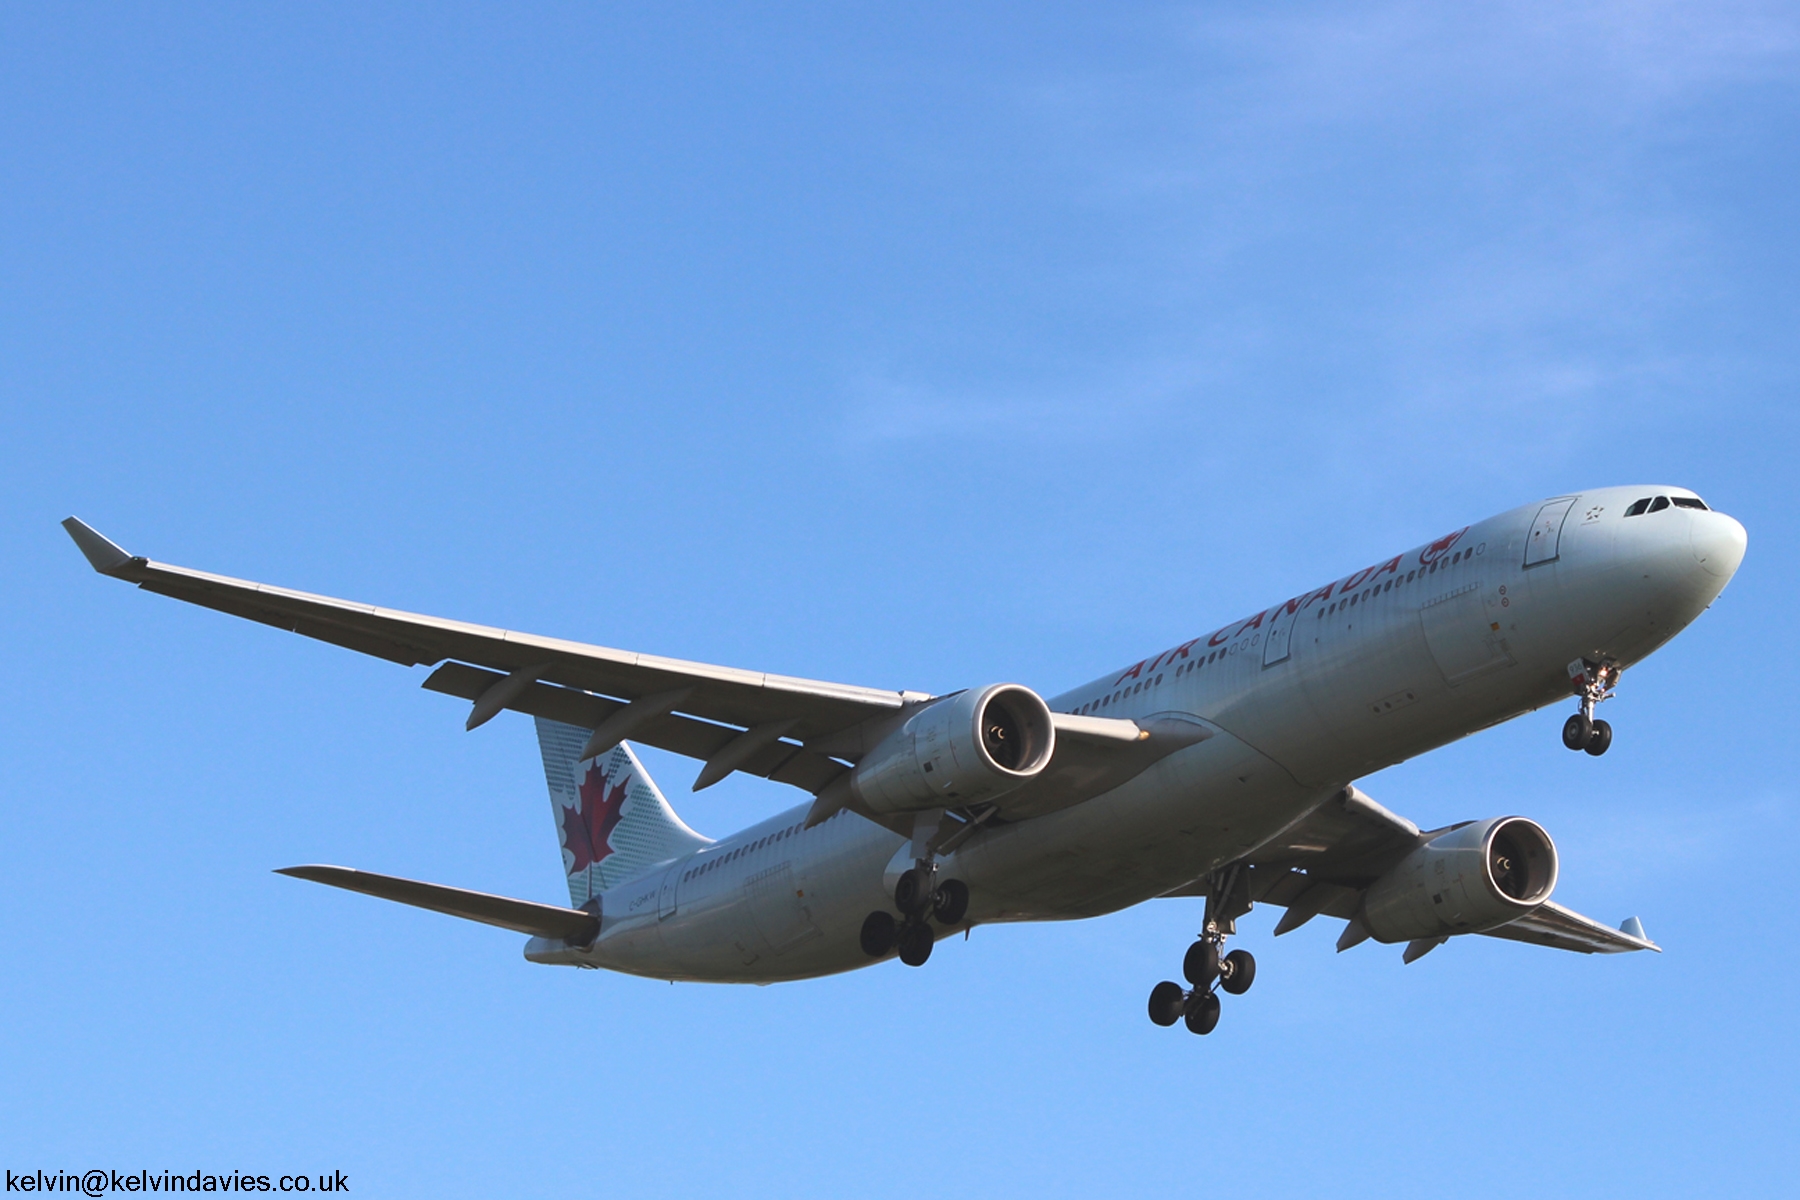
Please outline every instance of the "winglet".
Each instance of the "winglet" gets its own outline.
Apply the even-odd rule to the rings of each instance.
[[[133,557],[117,545],[77,518],[72,516],[60,523],[96,571],[106,575],[118,575],[133,561]]]

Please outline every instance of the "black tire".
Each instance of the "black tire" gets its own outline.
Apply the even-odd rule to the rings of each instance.
[[[1183,974],[1193,987],[1204,990],[1218,977],[1220,960],[1216,943],[1202,939],[1191,946],[1184,957]]]
[[[1240,949],[1230,952],[1225,958],[1220,986],[1227,992],[1234,995],[1240,995],[1248,991],[1254,981],[1256,966],[1254,958],[1248,951]]]
[[[896,905],[902,913],[911,916],[923,912],[929,904],[930,899],[919,871],[915,868],[907,870],[900,876],[895,889],[895,899]]]
[[[934,942],[934,936],[929,926],[922,923],[911,923],[901,928],[898,937],[899,956],[901,961],[912,968],[924,965],[931,955]]]
[[[870,958],[883,958],[893,950],[897,934],[897,924],[892,914],[882,911],[873,911],[866,917],[861,930],[860,939],[861,948]]]
[[[1608,721],[1602,720],[1597,720],[1592,723],[1591,735],[1585,749],[1588,754],[1597,757],[1606,753],[1612,742],[1612,729]]]
[[[1188,1002],[1185,1014],[1186,1025],[1190,1032],[1199,1035],[1209,1034],[1218,1025],[1221,1009],[1220,1001],[1216,995],[1210,992],[1197,992]]]
[[[1583,713],[1576,713],[1565,722],[1562,732],[1562,738],[1564,746],[1573,751],[1579,751],[1587,748],[1592,736],[1592,723]]]
[[[933,900],[933,915],[940,924],[948,927],[957,925],[965,918],[969,903],[969,890],[964,882],[954,879],[948,879],[938,888]]]
[[[1178,984],[1168,980],[1155,985],[1150,995],[1148,1009],[1150,1018],[1156,1025],[1166,1027],[1174,1025],[1183,1015],[1187,992]]]

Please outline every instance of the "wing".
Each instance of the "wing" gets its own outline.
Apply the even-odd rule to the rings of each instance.
[[[1338,946],[1341,950],[1361,939],[1357,922],[1364,889],[1416,848],[1447,830],[1422,831],[1412,822],[1384,808],[1355,787],[1348,787],[1247,857],[1249,900],[1287,908],[1273,932],[1283,934],[1322,914],[1352,922]],[[1483,935],[1585,953],[1611,953],[1660,948],[1646,937],[1635,917],[1616,929],[1548,901],[1525,916],[1498,928],[1483,931]],[[1169,894],[1174,895],[1206,895],[1204,879]],[[1414,961],[1439,941],[1409,945],[1407,961]]]
[[[1584,953],[1618,953],[1645,949],[1660,952],[1660,947],[1643,935],[1642,925],[1635,918],[1627,920],[1619,929],[1614,929],[1553,902],[1547,902],[1527,916],[1488,932],[1484,935]]]
[[[860,687],[711,665],[544,637],[347,601],[159,563],[128,553],[73,516],[62,525],[96,570],[144,589],[409,666],[440,664],[422,686],[471,701],[470,729],[507,708],[594,730],[583,757],[628,739],[705,761],[696,790],[739,770],[819,794],[919,705],[934,698],[928,693]],[[1166,754],[1210,735],[1203,727],[1177,721],[1133,721],[1055,714],[1059,745],[1051,764],[1022,793],[1011,819],[1068,806],[1120,784]]]

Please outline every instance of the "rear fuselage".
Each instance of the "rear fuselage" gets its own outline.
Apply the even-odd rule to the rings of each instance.
[[[1133,719],[1173,714],[1204,724],[1212,736],[1163,759],[1119,788],[1068,809],[982,830],[940,863],[943,874],[969,885],[969,923],[1071,919],[1107,913],[1166,893],[1246,854],[1304,817],[1354,779],[1570,695],[1570,661],[1584,659],[1631,666],[1686,626],[1718,596],[1742,559],[1746,535],[1732,518],[1699,507],[1685,488],[1634,487],[1596,490],[1527,505],[1460,530],[1236,621],[1050,700],[1054,711]],[[525,952],[534,961],[608,968],[662,979],[770,983],[868,966],[857,936],[867,913],[892,907],[893,882],[911,859],[907,841],[848,811],[806,830],[802,805],[604,893],[601,935],[585,950],[534,938]],[[1625,516],[1634,501],[1654,496],[1678,498],[1657,511]]]

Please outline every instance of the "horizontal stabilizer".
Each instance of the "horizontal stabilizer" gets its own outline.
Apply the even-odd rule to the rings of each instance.
[[[591,945],[601,922],[597,913],[499,896],[330,865],[307,865],[278,869],[277,873],[333,886],[519,932],[566,941],[575,945]]]

